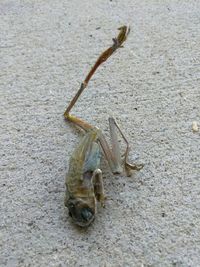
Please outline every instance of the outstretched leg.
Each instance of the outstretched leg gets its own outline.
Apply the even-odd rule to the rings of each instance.
[[[125,41],[130,31],[130,28],[126,26],[123,26],[119,28],[120,31],[117,37],[118,38],[113,38],[113,45],[106,50],[101,54],[92,68],[81,85],[80,89],[78,91],[74,97],[71,101],[64,114],[65,119],[74,123],[79,126],[85,130],[92,128],[92,126],[86,122],[70,114],[70,112],[73,107],[83,91],[87,86],[91,78],[99,66],[109,58],[118,48],[122,47],[122,45]]]

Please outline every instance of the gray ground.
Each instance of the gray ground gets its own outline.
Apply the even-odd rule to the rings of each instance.
[[[185,1],[145,1],[119,0],[101,1],[78,0],[20,1],[0,0],[0,66],[1,104],[0,108],[1,120],[1,165],[0,194],[1,213],[0,222],[0,266],[169,266],[200,266],[200,171],[199,132],[192,132],[192,121],[200,122],[200,2],[195,0]],[[64,121],[62,114],[92,64],[100,53],[111,44],[111,38],[117,34],[117,27],[127,23],[131,25],[132,31],[124,49],[120,50],[105,64],[100,68],[74,110],[75,113],[103,129],[108,137],[108,124],[107,119],[110,114],[114,115],[125,131],[132,146],[130,161],[145,162],[145,168],[129,179],[123,175],[115,177],[109,173],[107,165],[103,164],[104,177],[106,194],[108,198],[105,209],[100,208],[95,221],[88,230],[81,230],[74,226],[69,218],[63,203],[65,187],[64,182],[69,162],[69,158],[76,144],[80,139],[80,133]]]

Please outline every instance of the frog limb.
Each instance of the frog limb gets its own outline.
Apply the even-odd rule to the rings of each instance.
[[[105,207],[105,199],[103,183],[102,171],[100,169],[96,169],[93,174],[92,181],[92,182],[94,186],[94,190],[97,201],[99,201],[100,202],[102,207]]]
[[[115,158],[115,162],[119,164],[120,162],[121,164],[121,158],[119,144],[117,135],[116,130],[117,129],[121,135],[126,144],[126,149],[124,155],[124,165],[127,176],[131,176],[131,170],[136,170],[138,171],[142,169],[143,168],[143,164],[130,164],[128,161],[128,156],[130,149],[129,143],[127,139],[121,129],[116,120],[112,117],[110,117],[109,120],[110,132],[112,147],[112,151]]]
[[[87,75],[85,79],[81,84],[80,88],[66,109],[65,113],[64,111],[64,116],[66,120],[72,121],[72,118],[70,114],[69,113],[82,93],[83,91],[87,86],[91,78],[99,66],[104,62],[119,48],[121,48],[123,43],[125,42],[130,31],[130,28],[126,26],[121,26],[123,27],[118,28],[119,32],[118,36],[115,38],[113,38],[113,45],[111,46],[102,53],[97,60]]]

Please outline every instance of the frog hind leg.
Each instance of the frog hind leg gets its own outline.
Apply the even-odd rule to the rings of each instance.
[[[111,170],[114,174],[118,174],[122,172],[123,168],[123,164],[127,175],[127,176],[131,176],[131,170],[136,170],[138,171],[143,168],[143,164],[131,164],[128,162],[128,158],[129,150],[130,150],[129,143],[127,139],[116,121],[113,117],[110,117],[109,120],[110,132],[112,148],[110,150],[110,148],[102,132],[99,129],[98,137],[101,146],[111,169]],[[124,155],[124,159],[122,162],[122,157],[121,157],[119,145],[118,138],[116,130],[120,131],[119,132],[126,144],[126,149]]]

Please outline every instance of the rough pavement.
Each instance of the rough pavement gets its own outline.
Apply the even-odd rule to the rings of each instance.
[[[1,104],[0,109],[1,127],[0,230],[0,266],[179,266],[199,266],[200,260],[200,134],[192,132],[192,121],[200,122],[200,2],[193,0],[187,1],[131,0],[93,1],[79,0],[19,1],[1,0],[0,5],[0,90]],[[126,45],[98,70],[73,112],[105,131],[108,137],[108,115],[114,115],[125,131],[132,148],[129,160],[146,163],[144,169],[130,178],[120,175],[116,177],[110,174],[106,163],[102,164],[107,200],[105,209],[100,208],[95,221],[88,230],[81,230],[73,225],[64,206],[64,181],[68,166],[70,156],[76,143],[80,140],[80,133],[64,121],[62,116],[65,108],[98,55],[111,44],[111,40],[117,33],[117,28],[128,22],[132,30]]]

